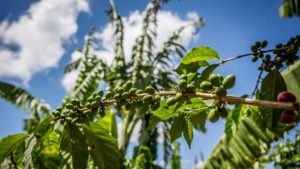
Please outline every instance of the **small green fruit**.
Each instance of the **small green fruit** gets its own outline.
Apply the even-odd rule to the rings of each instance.
[[[174,97],[171,97],[167,99],[167,105],[170,106],[174,105],[177,101]]]
[[[183,75],[180,75],[179,79],[182,80],[187,80],[187,75],[185,74],[181,74]]]
[[[228,114],[228,112],[226,108],[225,107],[221,107],[220,109],[219,107],[220,116],[223,118],[227,118]]]
[[[120,99],[121,97],[122,96],[118,93],[117,92],[114,96],[114,99]]]
[[[136,94],[139,94],[143,93],[143,90],[140,90],[140,89],[136,91]]]
[[[210,74],[209,80],[213,86],[219,87],[221,85],[223,78],[224,77],[220,74],[212,74],[211,76]]]
[[[195,88],[194,84],[188,84],[186,90],[188,92],[195,92]]]
[[[174,99],[178,101],[182,98],[183,98],[183,97],[182,93],[177,93],[174,98]]]
[[[68,109],[74,109],[74,107],[71,103],[67,103],[65,107]]]
[[[122,87],[121,87],[120,88],[119,87],[117,91],[118,93],[122,93],[126,90]]]
[[[161,99],[160,95],[155,95],[154,98],[155,103],[160,103]]]
[[[187,85],[187,81],[185,80],[179,80],[178,85],[178,86],[181,91],[184,91],[186,89]]]
[[[124,92],[123,94],[122,92],[122,97],[125,98],[129,97],[129,93],[128,92]]]
[[[95,101],[100,102],[101,102],[101,98],[102,99],[100,95],[96,95],[95,100]]]
[[[226,96],[227,93],[225,89],[221,87],[217,87],[215,90],[217,96],[222,97]]]
[[[152,103],[153,99],[153,96],[151,95],[147,95],[143,97],[143,101],[145,104],[149,104]]]
[[[219,120],[220,114],[218,110],[216,109],[211,109],[208,114],[208,119],[213,123],[217,122]]]
[[[105,110],[106,109],[102,108],[99,110],[99,115],[102,117],[106,116],[105,115]]]
[[[235,79],[235,75],[231,74],[227,76],[226,76],[223,81],[222,84],[225,89],[229,89],[233,87],[234,87],[236,78]]]
[[[72,99],[71,102],[73,105],[78,106],[80,103],[81,102],[77,99]]]
[[[112,98],[113,94],[111,91],[107,91],[105,95],[105,98],[108,99]]]
[[[127,91],[131,89],[133,85],[132,81],[127,81],[124,85],[124,87]]]
[[[137,89],[135,88],[131,88],[129,91],[129,95],[135,95],[137,91]]]
[[[145,89],[146,92],[150,94],[154,94],[155,93],[155,89],[151,86],[147,86]]]
[[[103,90],[99,90],[97,93],[97,96],[98,94],[101,98],[103,95]]]
[[[94,100],[94,99],[91,95],[87,100],[89,102],[95,101]]]
[[[154,103],[156,104],[151,104],[151,110],[154,111],[158,110],[160,106],[160,104],[158,103]]]
[[[200,88],[203,89],[204,91],[208,91],[212,89],[212,87],[211,83],[207,81],[203,81],[202,83],[201,81]]]
[[[93,108],[97,108],[98,107],[98,103],[95,101],[94,100],[91,104],[92,109]]]

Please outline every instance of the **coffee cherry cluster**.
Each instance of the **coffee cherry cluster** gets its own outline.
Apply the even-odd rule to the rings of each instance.
[[[281,122],[286,124],[290,124],[296,122],[296,115],[294,111],[290,110],[288,110],[284,111],[281,115]],[[277,101],[284,102],[291,102],[295,103],[296,102],[296,98],[294,94],[286,91],[282,91],[284,92],[279,93],[277,97]]]
[[[210,121],[213,123],[217,122],[218,121],[220,117],[225,119],[225,117],[226,119],[228,115],[228,111],[226,107],[225,108],[225,104],[220,104],[222,105],[218,105],[217,108],[214,108],[210,109],[210,110],[207,115],[207,117],[209,120]]]
[[[155,90],[152,86],[148,86],[145,88],[145,92],[149,94],[150,95],[145,95],[142,100],[144,105],[144,107],[148,107],[148,108],[150,107],[152,111],[156,111],[158,108],[159,110],[161,98],[160,95],[156,94],[155,95]]]
[[[234,87],[236,78],[235,79],[235,75],[231,74],[227,76],[224,79],[223,76],[220,74],[211,74],[209,77],[208,81],[204,81],[200,83],[200,87],[203,91],[211,93],[215,93],[217,96],[222,97],[226,96],[227,94],[227,89],[232,89],[230,88]]]
[[[101,106],[102,99],[103,95],[103,90],[101,90],[96,93],[95,93],[87,99],[87,101],[85,105],[88,109],[86,113],[94,112],[98,112],[101,117],[104,117],[105,115],[105,111],[104,107]]]
[[[182,74],[179,79],[178,84],[178,89],[179,89],[178,93],[174,96],[168,98],[167,101],[167,105],[170,106],[171,106],[177,103],[178,102],[183,101],[181,100],[185,99],[185,96],[183,96],[183,93],[186,92],[190,93],[194,93],[196,89],[195,90],[195,85],[190,83],[190,84],[187,83],[188,79],[187,75],[186,74]]]
[[[286,44],[277,44],[275,50],[273,50],[274,57],[272,58],[270,54],[264,54],[267,52],[262,50],[266,47],[267,47],[268,43],[267,41],[258,41],[253,45],[251,46],[251,50],[253,54],[252,62],[256,62],[260,59],[262,60],[262,64],[260,65],[258,69],[261,70],[269,72],[274,69],[278,69],[283,68],[284,64],[289,65],[293,64],[293,63],[300,58],[297,55],[300,45],[300,36],[296,36],[291,38],[290,39]]]

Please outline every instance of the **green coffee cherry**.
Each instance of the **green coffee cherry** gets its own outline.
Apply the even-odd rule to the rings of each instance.
[[[137,89],[135,88],[131,88],[129,91],[129,95],[135,95],[137,91]]]
[[[143,97],[143,101],[145,104],[149,104],[152,103],[153,99],[153,96],[151,95],[147,95]]]
[[[223,118],[227,118],[228,114],[228,112],[226,108],[225,107],[221,107],[220,109],[219,107],[220,116]]]
[[[98,107],[98,103],[95,101],[94,100],[91,104],[92,109],[93,108],[97,108]]]
[[[121,94],[117,93],[114,95],[114,99],[120,99],[121,98]]]
[[[105,95],[105,98],[108,99],[112,98],[113,97],[113,93],[111,91],[107,91]]]
[[[132,105],[130,103],[126,103],[125,108],[128,112],[130,110]]]
[[[178,85],[178,86],[181,91],[184,91],[186,89],[187,85],[187,81],[185,80],[179,80]]]
[[[99,90],[97,93],[97,96],[98,94],[101,98],[103,95],[103,90]]]
[[[161,99],[160,95],[156,95],[154,96],[154,100],[156,103],[160,103]]]
[[[154,111],[158,110],[160,106],[160,104],[158,103],[154,103],[156,104],[151,104],[151,110]]]
[[[94,100],[94,99],[91,95],[87,100],[89,102],[95,101]]]
[[[155,89],[151,86],[147,86],[145,89],[146,92],[150,94],[154,94],[155,93]]]
[[[172,106],[172,105],[176,104],[177,100],[173,97],[171,97],[167,99],[167,104],[168,106]]]
[[[99,110],[99,115],[102,117],[106,116],[105,115],[105,110],[106,109],[102,108]]]
[[[177,93],[174,98],[174,99],[178,101],[183,98],[183,97],[182,93]]]
[[[80,103],[81,102],[77,99],[72,99],[71,102],[73,105],[78,106]]]
[[[71,103],[67,103],[65,107],[68,109],[74,109],[74,107]]]
[[[127,91],[131,89],[133,85],[132,81],[127,81],[124,85],[125,90]]]
[[[200,87],[202,90],[207,91],[211,90],[212,88],[212,87],[211,83],[207,81],[203,81],[202,83],[201,81]]]
[[[218,74],[212,74],[211,76],[210,74],[209,80],[213,86],[219,87],[222,83],[223,77],[222,75]]]
[[[231,74],[227,76],[226,76],[223,81],[222,84],[225,89],[229,89],[233,87],[234,87],[236,78],[235,79],[235,75]]]
[[[261,46],[261,48],[263,48],[267,47],[268,43],[267,41],[262,41]]]
[[[188,84],[186,90],[188,92],[195,92],[195,88],[194,84]]]
[[[225,89],[221,87],[217,87],[215,90],[216,95],[220,97],[222,97],[226,96],[227,93]]]
[[[122,97],[125,98],[129,97],[129,93],[128,92],[124,92],[123,94],[122,92]]]
[[[255,55],[252,59],[252,62],[256,62],[258,59],[257,55],[256,57]]]
[[[101,102],[101,98],[102,99],[100,95],[96,95],[95,100],[95,101],[100,102]]]
[[[120,88],[119,87],[117,91],[118,93],[122,93],[126,90],[122,87],[121,87]]]
[[[136,91],[136,94],[139,94],[143,93],[143,90],[140,90],[140,89]]]
[[[187,75],[185,74],[181,74],[183,75],[180,75],[179,79],[182,80],[187,80]]]
[[[213,123],[217,122],[218,121],[220,116],[220,112],[216,109],[211,109],[208,114],[208,116],[207,116],[209,120]]]

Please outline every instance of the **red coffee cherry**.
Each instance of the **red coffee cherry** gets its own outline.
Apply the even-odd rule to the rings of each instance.
[[[296,102],[296,98],[294,94],[290,92],[284,91],[280,93],[279,93],[277,97],[277,101],[284,102]]]
[[[295,122],[296,120],[296,114],[293,112],[295,111],[288,110],[284,111],[281,115],[281,122],[286,124],[290,124]]]

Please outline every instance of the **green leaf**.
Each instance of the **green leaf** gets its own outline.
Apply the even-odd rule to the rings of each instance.
[[[298,102],[299,101],[300,101],[300,68],[300,60],[299,60],[292,65],[285,69],[282,73],[282,75],[286,83],[287,87],[288,90],[292,92],[296,97]]]
[[[204,132],[206,131],[205,127],[206,121],[206,111],[202,110],[204,111],[197,111],[197,113],[195,113],[191,114],[191,118],[190,119],[192,123],[196,126],[199,126],[200,130]]]
[[[272,101],[276,100],[278,94],[282,91],[286,91],[287,89],[285,82],[279,71],[275,69],[275,70],[272,71],[263,79],[259,95],[259,99],[263,100],[267,100]],[[277,122],[279,121],[280,115],[280,111],[271,109],[261,108],[260,109],[264,118],[265,123],[267,128],[271,129],[276,126]]]
[[[89,126],[87,125],[83,125],[84,129],[84,133],[86,137],[87,141],[88,144],[91,149],[90,148],[90,153],[95,165],[96,166],[100,169],[113,169],[120,168],[120,158],[117,146],[117,142],[115,138],[114,137],[109,135],[103,127],[97,123],[93,122],[91,122]]]
[[[230,140],[233,134],[232,128],[233,124],[233,115],[234,114],[230,113],[226,120],[225,126],[225,130],[226,138],[228,141]]]
[[[186,74],[192,72],[192,73],[197,72],[199,68],[204,67],[209,65],[209,63],[205,61],[200,61],[196,62],[193,62],[188,64],[180,63],[180,65],[175,69],[175,73],[176,72],[179,74]]]
[[[32,112],[43,112],[47,114],[48,114],[50,110],[50,106],[46,104],[41,102],[27,91],[11,84],[6,83],[4,82],[0,82],[0,97],[4,98],[6,101],[10,102],[18,107],[20,107],[26,110],[28,110]]]
[[[4,138],[0,141],[0,165],[6,157],[13,151],[14,151],[14,150],[18,144],[19,143],[23,141],[24,141],[27,136],[26,134],[17,134],[13,135],[10,135]]]
[[[28,141],[26,141],[28,145],[25,147],[27,147],[25,151],[23,162],[25,169],[28,169],[33,168],[32,159],[32,152],[34,148],[37,143],[37,141],[36,137],[32,134],[27,140]]]
[[[214,49],[204,46],[200,46],[200,47],[193,48],[189,53],[182,58],[181,63],[185,64],[189,64],[193,62],[205,61],[210,60],[219,59],[219,55],[218,54]]]
[[[71,159],[72,164],[72,168],[76,169],[87,168],[88,157],[89,157],[88,147],[86,143],[85,138],[82,132],[83,131],[80,131],[78,127],[70,123],[67,123],[62,134],[60,145],[61,152],[63,157],[63,161],[62,163],[63,165],[67,164]]]
[[[47,132],[45,131],[47,131],[53,127],[54,126],[53,121],[53,117],[49,116],[43,120],[36,128],[34,131],[35,135],[37,136],[41,136]]]
[[[185,120],[184,128],[183,129],[183,134],[186,141],[189,146],[190,149],[191,147],[191,143],[193,139],[193,127],[192,122],[191,122],[189,117],[186,117]]]
[[[185,122],[184,115],[179,115],[181,116],[175,117],[170,130],[170,141],[173,142],[178,138],[181,137]]]
[[[107,130],[108,133],[112,135],[112,136],[116,138],[118,137],[117,128],[116,118],[114,114],[111,113],[110,109],[106,109],[105,116],[103,118],[99,118],[98,121],[98,122],[103,128]]]

